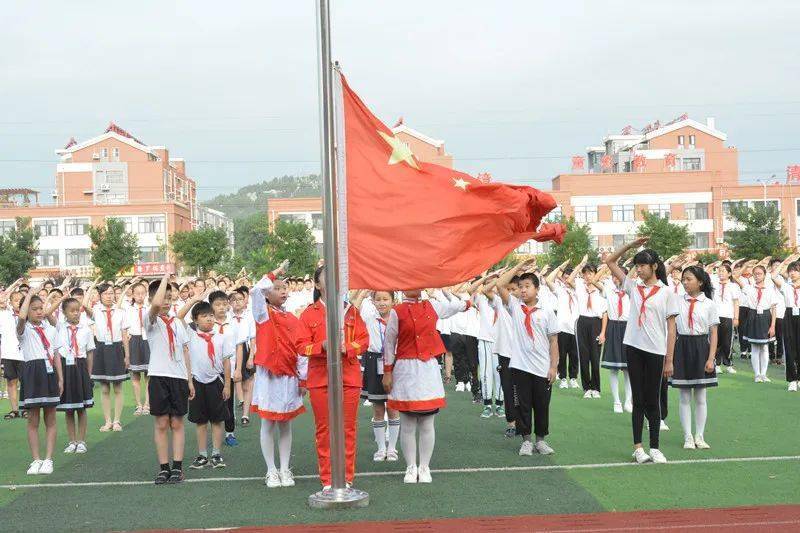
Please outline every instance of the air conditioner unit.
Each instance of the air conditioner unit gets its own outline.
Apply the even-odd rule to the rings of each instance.
[[[108,184],[101,184],[100,187],[100,191],[103,192],[110,192],[111,190],[111,186]]]
[[[92,159],[94,160],[98,160],[100,159],[100,155],[97,153],[93,153],[92,155]]]
[[[54,189],[51,193],[52,198],[58,198],[58,191]]]

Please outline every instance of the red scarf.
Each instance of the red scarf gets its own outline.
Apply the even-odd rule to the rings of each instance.
[[[538,307],[534,307],[530,308],[523,304],[521,307],[525,315],[525,328],[532,340],[534,337],[534,333],[532,325],[532,321],[531,319],[534,312],[538,310]]]
[[[646,301],[653,296],[659,291],[660,288],[657,284],[652,287],[647,295],[645,295],[645,286],[641,285],[637,285],[638,290],[642,299],[639,311],[638,324],[640,328],[643,326],[646,309]]]
[[[33,327],[40,339],[43,347],[46,351],[46,355],[50,363],[50,366],[53,367],[54,357],[50,351],[50,343],[47,338],[45,334],[44,329],[40,326],[34,326]]]
[[[75,356],[77,357],[79,353],[79,349],[77,339],[77,334],[78,326],[68,326],[70,333],[70,344]]]
[[[759,304],[760,304],[763,294],[764,287],[757,287],[756,285],[757,295],[757,300],[756,305],[757,309]]]
[[[108,333],[109,331],[109,340],[113,342],[114,335],[113,332],[113,321],[112,319],[113,309],[106,308],[102,310],[106,314]]]
[[[197,335],[204,339],[207,344],[207,353],[213,367],[214,364],[215,350],[213,342],[213,336],[214,336],[213,332],[209,333],[202,332],[198,331]]]
[[[623,300],[625,293],[626,295],[625,291],[615,291],[617,292],[618,300],[617,304],[618,318],[620,320],[623,315]]]
[[[143,323],[143,308],[139,306],[138,311],[138,315],[140,326],[140,333],[143,333],[144,328]]]
[[[165,317],[160,315],[159,317],[164,323],[166,327],[170,352],[170,357],[175,357],[175,334],[172,327],[174,317]]]
[[[698,301],[696,298],[689,298],[688,300],[690,303],[688,313],[688,326],[691,333],[694,333],[694,319],[693,315],[695,303]]]
[[[215,323],[218,327],[219,325],[219,333],[222,334],[224,333],[224,329],[225,323],[220,323],[222,322],[215,321]]]

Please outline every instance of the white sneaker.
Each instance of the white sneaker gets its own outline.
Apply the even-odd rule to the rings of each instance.
[[[373,457],[373,461],[377,462],[381,461],[385,461],[387,457],[387,453],[386,450],[382,450],[379,449],[374,453]]]
[[[632,413],[632,403],[630,402],[626,402],[624,405],[624,411],[628,413]]]
[[[577,379],[573,378],[569,380],[570,386],[572,388],[579,388],[579,383],[578,385]]]
[[[432,478],[431,473],[429,467],[423,466],[418,467],[418,483],[432,483]]]
[[[554,453],[554,450],[543,440],[541,440],[536,442],[534,446],[538,454],[545,455],[550,455]]]
[[[669,427],[664,420],[661,420],[660,423],[660,431],[669,431],[670,429]]]
[[[463,382],[458,382],[455,389],[457,392],[461,392],[465,391],[465,386]]]
[[[592,398],[597,399],[601,398],[600,392],[595,390],[593,390],[591,391],[592,395]]]
[[[408,484],[417,483],[418,479],[418,470],[416,465],[409,465],[406,470],[404,477],[403,482]]]
[[[614,402],[613,409],[614,413],[623,413],[623,407],[621,402]]]
[[[295,486],[295,482],[291,470],[282,470],[279,475],[280,481],[280,486],[285,487],[290,487]]]
[[[372,404],[372,403],[369,399],[365,399],[365,401],[363,403],[364,406],[371,406]]]
[[[465,382],[465,390],[471,392],[472,390],[471,386],[471,382],[467,382],[466,384]]]
[[[635,449],[632,455],[635,461],[639,464],[643,464],[652,461],[651,457],[645,452],[643,448],[640,447]]]
[[[695,444],[697,449],[711,449],[710,445],[705,442],[703,436],[699,435],[695,437]]]
[[[38,474],[43,475],[48,475],[53,473],[54,465],[52,459],[46,459],[41,462],[41,465],[39,469]]]
[[[685,437],[685,441],[683,447],[685,449],[696,449],[696,444],[694,438],[691,436],[693,435],[689,435]]]
[[[566,389],[569,387],[568,380],[565,378],[560,380],[559,387],[561,389]]]
[[[760,383],[764,381],[763,380],[762,376],[758,375],[756,375],[754,379],[755,384],[756,383]]]
[[[265,483],[268,488],[276,488],[281,486],[281,479],[279,473],[276,471],[272,472],[268,472],[266,476]]]
[[[727,367],[727,372],[730,374],[735,374],[737,373],[736,369],[732,366],[728,366],[730,367]]]
[[[590,399],[594,396],[592,396],[592,391],[590,390],[586,390],[583,397],[585,399]]]
[[[65,448],[63,452],[63,453],[68,454],[76,453],[77,442],[70,442]]]
[[[80,441],[76,443],[75,453],[78,454],[83,454],[87,453],[87,447],[85,442]]]
[[[653,462],[662,464],[667,463],[667,460],[663,453],[658,449],[650,449],[650,455]]]
[[[393,450],[391,449],[386,452],[386,461],[393,462],[399,461],[398,460],[398,454],[397,450]]]
[[[332,487],[331,485],[324,485],[322,489],[323,493],[325,491],[329,491],[333,488]]]
[[[39,474],[43,461],[39,460],[34,460],[30,465],[27,471],[27,475],[35,475]]]
[[[770,378],[765,375],[762,375],[761,377],[763,382],[768,383],[772,381]]]
[[[533,454],[533,443],[530,441],[523,441],[523,442],[519,451],[519,455],[522,456],[532,456]]]
[[[798,389],[797,382],[795,381],[788,383],[788,391],[791,392],[796,392]]]

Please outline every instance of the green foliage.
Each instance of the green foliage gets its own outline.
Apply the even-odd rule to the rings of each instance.
[[[707,265],[715,262],[721,259],[717,253],[709,252],[703,252],[696,255],[694,259],[704,265]]]
[[[775,206],[757,203],[750,207],[743,203],[731,206],[730,215],[733,220],[741,225],[741,229],[726,232],[725,240],[731,248],[734,256],[738,258],[759,259],[769,256],[777,257],[787,255],[786,246],[788,240],[779,210]]]
[[[321,197],[321,180],[319,175],[312,174],[303,176],[283,176],[240,188],[237,192],[231,194],[219,195],[204,203],[204,205],[223,212],[238,224],[240,218],[246,218],[256,214],[265,213],[270,199],[277,198]]]
[[[492,271],[509,266],[515,265],[519,260],[519,258],[516,252],[511,252],[487,270]]]
[[[223,228],[216,228],[205,227],[190,231],[176,232],[172,238],[172,248],[178,259],[197,273],[204,273],[215,268],[222,262],[227,260],[230,254],[227,234]]]
[[[577,265],[586,254],[590,263],[597,263],[597,250],[592,247],[591,232],[589,225],[582,225],[577,223],[572,217],[565,222],[567,231],[561,244],[553,244],[550,248],[549,256],[550,264],[554,266],[562,263],[567,260],[573,265]]]
[[[278,221],[275,225],[274,230],[266,234],[264,238],[262,269],[255,272],[260,273],[276,268],[283,260],[288,259],[290,263],[286,273],[291,276],[303,276],[314,272],[318,259],[315,239],[309,227],[305,224],[300,222]]]
[[[662,257],[666,258],[683,253],[691,244],[693,239],[686,226],[677,224],[671,223],[668,218],[663,218],[658,215],[643,211],[644,222],[639,228],[638,234],[651,238],[646,247],[653,249]]]
[[[106,220],[106,227],[89,227],[89,235],[92,243],[91,250],[91,262],[99,272],[102,279],[109,280],[115,279],[119,272],[129,268],[134,265],[139,253],[137,236],[126,232],[124,222],[113,218]]]
[[[17,217],[16,222],[16,228],[4,236],[0,234],[0,282],[7,285],[24,276],[35,266],[35,259],[38,249],[38,238],[31,226],[29,218]]]

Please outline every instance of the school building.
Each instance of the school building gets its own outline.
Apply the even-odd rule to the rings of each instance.
[[[44,276],[60,271],[70,271],[83,275],[91,275],[89,226],[104,226],[106,219],[120,219],[128,231],[137,235],[139,247],[139,261],[135,268],[137,274],[154,275],[176,268],[169,248],[170,238],[175,232],[191,230],[203,225],[225,228],[232,245],[233,224],[223,213],[199,206],[196,199],[196,182],[187,175],[184,159],[170,156],[169,150],[164,146],[146,144],[112,122],[102,134],[79,143],[73,137],[64,148],[54,151],[59,158],[56,168],[54,187],[50,193],[53,202],[40,202],[39,191],[28,189],[0,189],[0,234],[16,227],[16,217],[28,217],[39,234],[37,268],[31,276]]]

